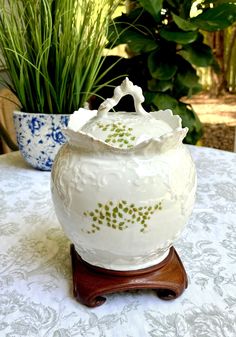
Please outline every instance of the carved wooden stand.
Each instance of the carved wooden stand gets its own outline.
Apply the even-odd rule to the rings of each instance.
[[[168,256],[160,263],[154,266],[140,270],[130,271],[114,271],[93,266],[83,261],[76,251],[73,244],[71,246],[71,253],[73,280],[73,289],[74,295],[78,301],[89,307],[94,307],[102,305],[107,300],[102,296],[114,292],[138,289],[155,289],[159,298],[166,300],[174,299],[180,296],[187,286],[187,276],[183,265],[174,247],[171,248]]]

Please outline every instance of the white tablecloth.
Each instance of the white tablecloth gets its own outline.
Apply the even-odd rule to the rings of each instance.
[[[105,304],[100,307],[92,309],[84,306],[75,301],[72,294],[71,267],[68,241],[61,229],[54,213],[50,192],[50,173],[34,170],[25,164],[18,153],[0,156],[0,337],[14,337],[18,336],[45,337],[93,336],[100,337],[194,337],[236,337],[236,157],[235,153],[197,147],[190,147],[198,172],[198,183],[197,198],[193,214],[181,237],[175,246],[185,266],[189,280],[189,286],[182,296],[175,300],[167,302],[158,299],[155,292],[150,290],[119,293],[109,295]]]

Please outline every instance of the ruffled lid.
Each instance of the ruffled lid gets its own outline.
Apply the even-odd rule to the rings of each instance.
[[[79,109],[71,116],[66,133],[73,142],[80,142],[80,146],[84,147],[87,138],[88,143],[87,146],[91,148],[91,140],[94,148],[96,142],[98,148],[100,143],[100,149],[105,148],[122,151],[132,151],[143,148],[143,146],[150,146],[151,144],[160,150],[169,148],[179,144],[185,136],[188,130],[187,128],[182,129],[181,122],[181,118],[173,114],[171,110],[162,110],[148,113],[143,109],[141,104],[144,100],[141,88],[135,86],[126,78],[119,87],[115,88],[113,97],[106,100],[102,103],[98,110]],[[136,112],[109,112],[119,101],[123,96],[128,94],[133,95]]]

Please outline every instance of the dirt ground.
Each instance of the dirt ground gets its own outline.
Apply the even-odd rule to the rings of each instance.
[[[204,135],[201,141],[201,145],[228,151],[234,151],[235,138],[236,122],[236,94],[227,94],[223,95],[218,98],[211,98],[208,93],[201,93],[186,101],[191,104],[198,115],[200,119],[203,124],[204,130]]]

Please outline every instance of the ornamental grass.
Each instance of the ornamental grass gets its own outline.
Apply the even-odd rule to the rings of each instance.
[[[8,79],[2,81],[18,98],[22,107],[22,111],[53,114],[72,113],[87,102],[105,83],[97,85],[108,70],[100,75],[101,66],[104,61],[104,49],[107,42],[108,29],[111,17],[118,6],[119,1],[101,0],[0,0],[0,50],[3,57],[2,62],[7,71]]]

